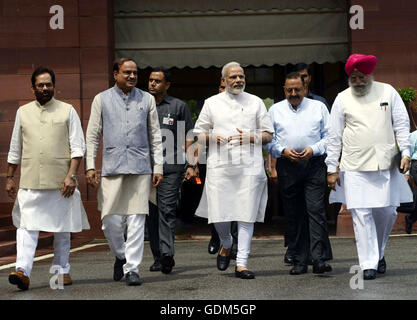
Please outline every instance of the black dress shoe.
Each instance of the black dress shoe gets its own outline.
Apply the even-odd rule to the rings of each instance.
[[[367,269],[363,271],[363,276],[364,280],[372,280],[376,278],[376,270],[372,269]]]
[[[292,255],[287,251],[284,257],[284,263],[289,265],[293,265],[294,263],[294,259]]]
[[[296,264],[298,265],[294,265],[294,266],[290,271],[290,275],[298,275],[302,274],[307,273],[307,266],[305,265]]]
[[[407,234],[411,234],[412,232],[412,226],[413,224],[411,220],[410,220],[408,215],[406,215],[405,218],[405,222],[406,226],[405,230]]]
[[[321,274],[326,272],[330,272],[332,271],[332,267],[328,264],[324,262],[320,261],[322,262],[320,262],[313,264],[313,273],[317,274]]]
[[[126,274],[126,282],[128,286],[138,286],[142,284],[142,282],[138,274],[134,272],[131,271]]]
[[[230,253],[228,256],[221,256],[219,251],[219,254],[217,256],[217,268],[222,271],[225,271],[228,267],[230,263],[230,259],[231,257]]]
[[[246,270],[238,271],[236,267],[235,270],[235,276],[242,279],[254,279],[255,277],[254,273],[250,271],[245,269]]]
[[[386,272],[386,262],[384,256],[378,263],[377,272],[383,274]]]
[[[211,238],[208,245],[208,253],[211,254],[216,254],[218,252],[220,245],[220,240],[212,237]]]
[[[121,260],[116,257],[116,259],[114,265],[114,272],[113,277],[114,281],[119,281],[123,278],[124,274],[123,269],[123,265],[126,264],[126,259]]]
[[[159,260],[155,260],[153,265],[150,267],[150,271],[153,272],[157,271],[161,271],[161,264]]]
[[[172,256],[162,256],[160,260],[161,268],[161,272],[165,274],[169,274],[172,270],[172,269],[175,265],[175,262]]]

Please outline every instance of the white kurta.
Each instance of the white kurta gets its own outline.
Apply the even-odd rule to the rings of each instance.
[[[264,163],[262,155],[261,133],[265,131],[272,133],[274,132],[271,122],[264,104],[258,97],[244,92],[236,96],[223,92],[206,100],[195,126],[194,133],[199,134],[203,133],[217,135],[221,135],[226,138],[230,136],[239,134],[237,129],[257,135],[256,144],[234,145],[227,143],[219,147],[215,144],[209,146],[207,162],[207,174],[203,194],[199,206],[196,211],[196,215],[207,218],[209,223],[233,221],[254,222],[263,222],[267,201],[267,179],[264,168]]]
[[[82,204],[80,193],[77,188],[71,197],[67,198],[63,197],[60,190],[49,190],[19,189],[12,213],[13,223],[16,228],[23,228],[33,231],[58,232],[77,232],[90,228],[84,208]],[[80,120],[74,108],[71,107],[69,125],[69,138],[70,142],[71,158],[83,157],[85,152],[85,146],[83,132]],[[20,164],[22,152],[22,137],[19,117],[17,111],[8,157],[8,162],[12,164]]]
[[[402,203],[411,202],[413,198],[411,190],[407,182],[397,168],[389,170],[366,172],[357,172],[353,171],[341,172],[339,174],[341,186],[336,185],[336,191],[331,191],[329,198],[329,203],[337,202],[346,204],[347,209],[364,208],[376,208],[392,206],[397,207]]]
[[[97,193],[98,209],[101,213],[101,219],[104,219],[108,215],[114,214],[121,215],[148,214],[149,212],[149,205],[151,185],[152,183],[150,175],[118,175],[116,176],[102,177],[100,185]]]
[[[413,199],[412,193],[404,177],[396,167],[390,170],[372,171],[367,172],[361,171],[350,171],[340,172],[341,186],[336,185],[336,192],[332,191],[329,198],[329,202],[341,202],[346,204],[347,209],[358,208],[375,208],[391,206],[397,207],[404,202],[411,202]],[[339,158],[342,148],[341,144],[345,119],[342,110],[341,103],[338,95],[332,107],[330,119],[330,127],[327,146],[327,157],[325,161],[328,167],[328,172],[335,172],[339,164]],[[410,156],[409,127],[409,120],[407,112],[399,94],[392,87],[392,125],[398,145],[401,151],[402,156]]]

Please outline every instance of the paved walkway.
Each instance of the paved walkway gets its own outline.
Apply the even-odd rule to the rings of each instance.
[[[5,300],[152,300],[315,300],[343,300],[388,299],[400,300],[417,299],[417,236],[391,236],[386,249],[387,273],[372,281],[365,281],[363,289],[352,289],[350,283],[354,274],[349,273],[350,268],[357,264],[356,247],[353,239],[330,238],[335,259],[331,262],[333,272],[322,275],[313,275],[310,265],[308,274],[296,276],[289,275],[290,267],[283,264],[284,249],[282,236],[272,239],[253,239],[249,267],[256,273],[256,280],[242,280],[234,277],[234,260],[227,271],[223,272],[216,270],[216,255],[207,254],[207,239],[190,241],[176,241],[176,265],[171,274],[167,275],[157,272],[149,272],[149,266],[153,263],[148,241],[146,241],[143,260],[140,270],[140,275],[144,282],[140,287],[127,287],[123,278],[122,282],[113,282],[112,277],[114,258],[105,242],[92,243],[71,253],[71,274],[74,284],[61,290],[52,290],[49,285],[50,277],[49,270],[52,259],[48,258],[35,262],[32,274],[30,289],[24,293],[8,283],[8,273],[13,270],[12,266],[0,266],[0,299]]]

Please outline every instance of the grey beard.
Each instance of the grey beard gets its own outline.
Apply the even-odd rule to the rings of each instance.
[[[350,80],[349,81],[349,86],[351,87],[353,95],[361,97],[364,96],[368,94],[372,86],[373,82],[373,76],[371,76],[369,80],[368,84],[366,84],[364,88],[360,88],[356,87],[353,86]]]

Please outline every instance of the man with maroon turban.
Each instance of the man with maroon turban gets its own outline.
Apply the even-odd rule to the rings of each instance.
[[[409,118],[404,104],[398,93],[391,85],[375,81],[372,74],[377,62],[377,57],[369,55],[352,54],[348,59],[345,68],[349,81],[349,88],[338,94],[331,110],[326,163],[328,167],[327,181],[330,188],[334,190],[330,196],[330,202],[344,202],[352,215],[359,262],[365,280],[375,279],[377,273],[385,273],[386,267],[384,249],[396,218],[396,208],[403,202],[412,202],[412,194],[402,173],[408,170],[410,161]],[[341,168],[339,173],[337,167]]]

